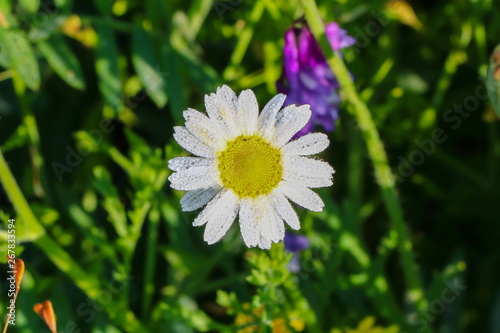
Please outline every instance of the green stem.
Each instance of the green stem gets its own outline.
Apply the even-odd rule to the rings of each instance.
[[[392,228],[398,233],[398,248],[400,253],[402,265],[408,286],[408,299],[415,309],[423,310],[428,306],[423,293],[421,280],[412,250],[409,232],[404,222],[402,211],[395,186],[395,179],[389,166],[387,156],[377,129],[367,106],[360,98],[350,74],[343,61],[336,52],[333,52],[325,34],[325,27],[315,0],[302,0],[305,15],[312,33],[319,42],[325,55],[330,55],[328,62],[340,85],[345,99],[349,104],[349,110],[357,121],[367,146],[368,152],[374,168],[376,180],[381,189],[382,194],[391,222]]]
[[[257,25],[264,11],[265,7],[264,1],[259,0],[255,2],[255,4],[250,14],[247,24],[239,36],[238,41],[233,52],[231,56],[230,63],[224,71],[222,75],[225,81],[233,80],[237,77],[236,72],[238,67],[243,59],[250,44],[250,42],[254,33],[255,26]]]
[[[157,251],[158,229],[159,229],[160,213],[158,209],[158,204],[154,203],[153,209],[149,213],[148,238],[146,250],[146,255],[144,271],[144,289],[142,311],[142,318],[146,318],[150,308],[154,291],[154,279],[155,263]]]
[[[4,71],[0,73],[0,82],[4,80],[8,79],[12,77],[12,72],[9,68],[9,70]]]
[[[12,71],[12,77],[14,89],[18,100],[23,118],[23,122],[27,131],[31,143],[30,147],[30,154],[32,158],[33,191],[38,197],[42,197],[45,195],[44,188],[46,176],[43,159],[41,155],[41,146],[38,128],[35,117],[32,113],[31,110],[29,101],[25,93],[26,87],[23,81],[15,71]]]
[[[459,158],[455,158],[442,150],[436,150],[435,155],[438,159],[447,165],[450,170],[454,170],[462,176],[469,179],[473,185],[480,187],[483,191],[489,191],[493,189],[492,186],[495,183],[490,181],[492,180],[482,176],[481,172],[471,168]]]
[[[191,6],[189,10],[189,22],[190,26],[189,29],[190,37],[194,40],[201,29],[208,15],[213,7],[213,0],[195,0]]]
[[[293,279],[289,278],[284,281],[283,286],[287,293],[287,296],[290,298],[294,308],[299,311],[305,316],[301,318],[307,325],[307,331],[313,333],[318,333],[323,331],[318,321],[318,317],[314,311],[312,305],[309,300],[305,297],[304,293],[298,285]]]
[[[44,232],[43,228],[37,220],[35,216],[29,206],[9,168],[1,150],[0,151],[0,181],[11,202],[12,202],[18,214],[29,227],[26,231],[33,235],[45,233]]]
[[[348,169],[350,171],[348,174],[348,193],[351,200],[353,212],[357,212],[356,219],[358,226],[360,219],[360,214],[359,214],[362,202],[363,190],[364,149],[362,140],[354,125],[352,120],[349,119],[347,122],[349,142]]]

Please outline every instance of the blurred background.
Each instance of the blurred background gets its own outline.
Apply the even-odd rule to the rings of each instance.
[[[318,191],[327,206],[321,214],[297,208],[303,226],[297,234],[306,236],[310,246],[298,253],[276,243],[270,251],[245,248],[236,222],[222,241],[209,247],[203,240],[203,229],[190,226],[197,213],[181,213],[179,201],[183,193],[172,190],[168,184],[167,159],[184,154],[172,138],[173,126],[183,125],[182,111],[189,107],[204,111],[203,96],[225,83],[237,92],[250,88],[256,93],[261,109],[277,92],[276,83],[282,75],[284,34],[304,13],[302,1],[196,0],[192,1],[138,0],[0,0],[0,137],[2,190],[0,194],[0,252],[8,249],[8,219],[16,219],[16,256],[24,259],[26,270],[16,304],[16,323],[7,332],[51,332],[33,309],[34,304],[50,300],[56,313],[58,332],[484,332],[500,333],[500,209],[500,125],[492,105],[486,96],[486,80],[491,53],[500,41],[500,7],[491,0],[461,1],[317,1],[325,22],[336,22],[358,41],[341,52],[363,101],[367,103],[394,172],[407,235],[391,224],[357,120],[343,102],[335,131],[328,133],[332,145],[320,156],[336,169],[334,187]],[[3,259],[0,297],[2,319],[8,311],[7,259]],[[289,266],[292,256],[299,260],[300,268]],[[415,276],[407,276],[408,267],[414,267]],[[402,257],[398,242],[406,249]]]

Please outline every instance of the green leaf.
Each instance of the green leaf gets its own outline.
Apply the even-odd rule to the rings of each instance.
[[[170,6],[168,1],[160,0],[145,0],[146,13],[146,17],[153,23],[153,25],[156,29],[163,28],[169,23],[164,19],[169,13]]]
[[[19,0],[19,4],[27,11],[31,14],[35,14],[38,10],[40,6],[40,0]]]
[[[61,10],[65,12],[69,12],[70,11],[73,4],[73,1],[71,0],[54,0],[54,2]]]
[[[96,70],[98,77],[98,86],[107,104],[111,106],[116,113],[120,110],[122,105],[121,86],[121,75],[118,62],[119,54],[117,44],[111,28],[105,23],[100,22],[96,24],[96,31],[98,35]]]
[[[142,29],[136,28],[133,33],[132,48],[132,61],[135,69],[144,87],[148,94],[158,107],[161,108],[165,106],[167,102],[167,86],[166,77],[168,73],[161,71],[161,61],[157,55],[154,40],[151,35]]]
[[[38,42],[38,47],[41,52],[55,72],[67,83],[74,88],[82,91],[85,87],[84,78],[80,66],[76,57],[71,50],[66,44],[62,37],[58,35],[52,35],[49,39]]]
[[[40,74],[37,61],[30,43],[24,33],[20,29],[11,30],[7,30],[1,27],[0,28],[0,44],[2,48],[0,52],[1,53],[5,52],[5,58],[12,69],[14,69],[19,75],[27,86],[33,90],[38,90],[40,86]]]
[[[214,69],[198,60],[190,57],[177,51],[176,53],[180,60],[183,68],[185,68],[186,72],[190,79],[190,82],[196,82],[198,86],[203,93],[207,93],[215,90],[218,82],[217,77],[217,73]]]
[[[500,45],[497,45],[490,58],[490,62],[487,75],[487,86],[490,99],[495,110],[498,116],[500,117]]]
[[[101,14],[107,15],[110,16],[112,15],[112,9],[114,1],[115,0],[94,0],[94,3],[97,8]]]
[[[111,176],[105,168],[99,166],[93,169],[95,178],[92,182],[95,189],[102,195],[104,200],[102,204],[105,209],[108,213],[108,219],[113,226],[120,237],[126,237],[128,234],[126,212],[121,202],[116,188],[111,181]]]
[[[162,42],[162,51],[161,49],[163,63],[162,66],[169,74],[171,84],[168,85],[168,95],[170,98],[172,113],[174,117],[174,121],[179,124],[184,122],[182,112],[187,106],[186,98],[184,88],[185,83],[180,71],[179,68],[180,59],[170,44],[169,40],[165,38]]]
[[[17,128],[15,132],[12,133],[8,139],[5,142],[4,141],[0,147],[4,153],[5,152],[18,148],[19,148],[26,144],[29,140],[29,134],[27,129],[25,125],[24,124],[20,124]]]
[[[221,290],[217,290],[216,295],[216,302],[220,305],[229,309],[238,308],[239,306],[239,302],[235,293],[233,292],[228,293],[228,292]]]
[[[2,67],[6,68],[10,67],[10,63],[8,58],[7,53],[5,50],[5,48],[0,46],[0,67]]]

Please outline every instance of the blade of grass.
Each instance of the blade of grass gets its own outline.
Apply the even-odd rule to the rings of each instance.
[[[27,130],[29,139],[31,144],[29,149],[32,160],[33,180],[33,188],[34,192],[38,197],[42,197],[46,195],[49,203],[51,200],[49,191],[44,191],[47,187],[46,176],[47,174],[45,168],[44,161],[41,154],[41,145],[38,127],[35,117],[30,106],[30,102],[26,93],[26,86],[23,80],[16,71],[12,70],[12,77],[14,89],[22,112],[24,126]]]
[[[190,36],[193,40],[199,32],[213,5],[213,0],[195,0],[191,6],[188,13],[190,25]]]
[[[160,222],[160,214],[157,203],[154,203],[153,207],[149,213],[148,237],[144,270],[144,290],[142,306],[142,318],[147,318],[151,306],[153,294],[155,290],[154,285],[155,262],[157,250],[158,233]]]

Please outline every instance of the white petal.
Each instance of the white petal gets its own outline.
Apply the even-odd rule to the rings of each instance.
[[[238,99],[236,95],[233,90],[226,85],[221,86],[223,87],[217,88],[217,94],[223,98],[231,108],[234,115],[237,111],[237,107]]]
[[[287,197],[292,201],[301,206],[312,211],[319,212],[323,210],[324,204],[320,197],[314,192],[308,188],[292,182],[286,181],[282,181],[278,189],[280,191]]]
[[[274,222],[273,223],[276,230],[275,231],[274,237],[273,241],[277,243],[283,240],[285,236],[285,225],[281,216],[277,213],[275,209],[271,209]]]
[[[334,170],[328,163],[310,158],[299,156],[285,156],[283,166],[284,164],[284,170],[283,179],[285,180],[294,182],[306,187],[312,188],[325,187],[333,185],[332,176]]]
[[[259,238],[259,242],[258,244],[259,248],[267,250],[271,248],[271,241],[261,236]]]
[[[224,196],[219,200],[221,203],[219,209],[213,211],[211,215],[205,228],[204,235],[204,240],[209,244],[213,244],[219,241],[226,233],[229,228],[232,224],[235,218],[238,213],[239,206],[239,202],[237,196],[230,191],[228,191],[231,195]]]
[[[254,247],[258,245],[260,238],[260,231],[256,222],[254,213],[253,200],[248,198],[246,199],[242,199],[240,204],[239,219],[240,228],[242,236],[244,242],[247,247]]]
[[[168,168],[174,171],[179,171],[191,168],[191,167],[200,166],[208,166],[213,164],[215,159],[211,159],[202,157],[178,157],[171,159],[168,162]]]
[[[257,223],[261,233],[261,236],[273,242],[277,242],[281,241],[284,237],[284,225],[282,219],[277,214],[274,208],[271,204],[271,200],[270,196],[263,196],[258,202],[256,199],[256,204],[254,204],[256,211],[256,217]]]
[[[326,134],[320,133],[310,133],[288,143],[282,147],[282,152],[286,155],[303,155],[303,156],[316,154],[323,151],[328,147],[330,142]]]
[[[193,190],[204,188],[217,185],[216,173],[213,166],[198,166],[176,172],[169,176],[170,186],[175,189],[184,191]]]
[[[268,137],[272,132],[272,128],[273,130],[276,120],[276,116],[278,112],[282,106],[286,98],[286,95],[278,94],[269,101],[262,111],[258,119],[258,130],[260,134],[264,137]]]
[[[200,141],[211,148],[215,150],[221,149],[224,145],[224,141],[219,127],[216,122],[209,118],[203,114],[193,109],[189,109],[185,111],[184,110],[183,115],[186,120],[186,126],[190,133],[197,137]]]
[[[257,126],[259,111],[258,103],[254,94],[252,90],[248,89],[241,92],[238,101],[238,107],[237,116],[238,126],[242,129],[242,133],[248,135],[255,133],[257,129]]]
[[[290,203],[280,191],[274,191],[274,206],[277,212],[290,227],[295,230],[300,230],[300,222],[297,214]]]
[[[211,158],[215,157],[215,153],[213,149],[204,144],[184,127],[177,126],[173,128],[175,131],[173,135],[175,139],[179,144],[182,147],[186,150],[195,155]]]
[[[224,188],[218,192],[215,196],[206,206],[193,222],[193,226],[200,226],[205,224],[210,218],[214,214],[218,211],[224,206],[226,201],[235,196],[230,190]]]
[[[189,191],[181,198],[180,202],[183,212],[193,211],[202,207],[206,204],[220,191],[221,187],[217,185],[212,187],[204,188],[196,190]]]
[[[217,123],[221,130],[221,134],[224,138],[229,139],[234,137],[238,135],[239,129],[236,125],[235,121],[236,115],[236,109],[231,106],[226,99],[221,96],[217,94],[205,95],[205,104],[207,112],[210,118]]]
[[[284,145],[300,130],[306,125],[309,120],[311,116],[311,111],[309,105],[302,105],[298,107],[287,107],[278,113],[277,117],[275,130],[273,140],[274,144],[278,147],[282,147]]]

